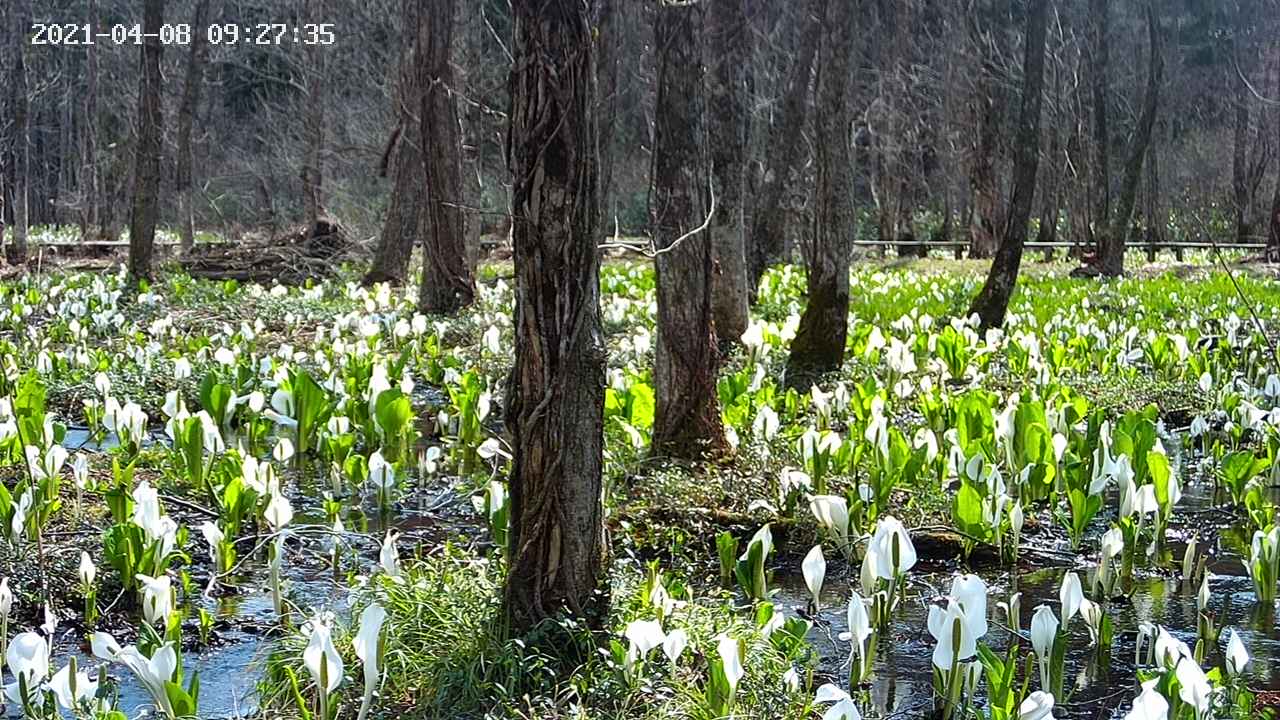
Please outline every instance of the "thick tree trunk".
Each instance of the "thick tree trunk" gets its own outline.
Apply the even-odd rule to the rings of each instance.
[[[783,194],[789,186],[794,169],[801,164],[801,148],[811,79],[817,43],[811,39],[818,37],[822,29],[822,14],[809,8],[820,7],[822,0],[813,0],[807,5],[802,5],[804,31],[801,35],[800,52],[794,59],[777,122],[771,127],[766,147],[765,182],[754,199],[751,228],[748,240],[749,265],[748,290],[754,303],[760,280],[768,266],[781,256],[787,220],[781,206]]]
[[[715,267],[713,278],[713,315],[717,338],[720,344],[738,343],[748,324],[748,304],[744,198],[749,122],[747,103],[746,69],[751,59],[751,35],[747,22],[745,0],[711,0],[707,26],[709,45],[709,65],[714,69],[709,83],[708,116],[710,137],[716,139],[711,144],[711,158],[715,189],[716,211],[709,230]]]
[[[421,140],[421,129],[418,117],[423,95],[421,80],[423,75],[416,67],[422,61],[412,44],[403,53],[396,102],[397,125],[384,157],[383,175],[390,169],[393,181],[386,214],[370,269],[361,280],[366,287],[383,281],[396,286],[405,283],[413,248],[423,229],[423,195],[425,191],[424,165]],[[406,0],[402,3],[407,27],[419,30],[420,4],[414,0]]]
[[[324,112],[324,82],[326,50],[316,45],[308,45],[306,51],[308,56],[307,63],[306,95],[303,124],[305,150],[300,175],[302,184],[304,205],[304,222],[308,233],[316,233],[323,210],[322,186],[323,180]],[[306,0],[306,14],[311,22],[324,22],[325,0]]]
[[[1000,247],[992,264],[985,284],[970,309],[970,314],[977,313],[984,329],[1003,325],[1009,301],[1016,284],[1033,204],[1039,159],[1040,131],[1043,92],[1047,17],[1049,0],[1030,0],[1027,9],[1024,67],[1024,82],[1015,155],[1012,200]]]
[[[14,45],[11,72],[11,102],[14,169],[12,186],[13,242],[6,250],[7,261],[14,264],[25,263],[28,253],[29,197],[32,181],[30,167],[29,91],[26,64],[26,41],[31,21],[30,0],[17,0],[14,6],[12,41]]]
[[[1123,272],[1124,255],[1139,183],[1142,176],[1143,163],[1152,135],[1158,108],[1159,91],[1163,75],[1163,65],[1158,20],[1151,0],[1146,0],[1146,10],[1150,49],[1147,87],[1143,105],[1126,164],[1112,222],[1106,233],[1102,256],[1101,274],[1106,277],[1119,277]]]
[[[597,50],[596,67],[599,146],[599,194],[603,215],[603,225],[611,229],[616,215],[616,205],[613,199],[612,187],[614,158],[614,139],[619,101],[619,84],[620,62],[619,54],[620,34],[626,31],[619,23],[621,4],[627,0],[598,0],[595,4],[595,23],[597,34]]]
[[[1146,180],[1145,207],[1144,212],[1148,262],[1154,262],[1160,245],[1163,241],[1163,224],[1160,214],[1160,195],[1158,142],[1154,141],[1148,147],[1146,162]]]
[[[197,0],[192,35],[186,71],[183,95],[177,116],[178,132],[177,162],[175,187],[177,195],[181,250],[185,253],[194,248],[194,220],[192,167],[193,163],[192,135],[195,115],[199,105],[203,77],[207,34],[204,30],[208,16],[209,0]]]
[[[604,548],[602,493],[603,408],[606,359],[599,310],[597,161],[592,36],[586,4],[578,0],[514,0],[513,65],[510,80],[509,162],[513,179],[513,234],[516,277],[515,358],[507,389],[506,426],[512,440],[513,457],[510,481],[510,527],[504,607],[510,633],[519,635],[566,610],[596,628],[606,620],[608,597],[602,578]]]
[[[153,280],[153,256],[158,210],[158,198],[160,181],[162,122],[161,96],[162,90],[161,61],[163,49],[159,36],[163,18],[164,0],[147,0],[144,4],[143,29],[146,36],[140,51],[139,108],[132,205],[130,220],[129,272],[132,282]]]
[[[822,373],[838,370],[843,363],[847,331],[850,247],[855,222],[853,164],[851,141],[853,108],[847,93],[854,69],[855,21],[861,5],[850,0],[826,0],[824,11],[825,23],[818,85],[817,116],[818,177],[815,208],[816,227],[807,275],[807,302],[792,343],[786,371],[786,382],[793,387],[805,389]]]
[[[420,312],[450,314],[470,304],[475,299],[472,266],[466,246],[465,224],[461,205],[463,200],[460,132],[451,57],[452,35],[458,0],[437,0],[431,12],[420,15],[418,66],[422,75],[419,80],[422,90],[420,135],[424,142],[422,150],[426,184],[425,203],[423,210],[424,265],[418,305]]]
[[[712,319],[712,246],[706,227],[709,209],[709,163],[707,158],[702,55],[705,3],[661,5],[656,12],[655,35],[658,69],[658,81],[655,114],[655,155],[650,190],[652,233],[659,255],[655,258],[658,312],[658,327],[654,376],[656,401],[652,443],[655,453],[690,459],[723,452],[726,447],[716,388],[718,359]]]
[[[1110,0],[1090,0],[1092,43],[1092,53],[1090,75],[1093,109],[1093,140],[1095,152],[1093,190],[1097,195],[1093,207],[1093,225],[1092,238],[1101,255],[1103,251],[1111,213],[1110,139],[1108,123],[1110,93],[1109,89],[1110,29],[1109,14]]]

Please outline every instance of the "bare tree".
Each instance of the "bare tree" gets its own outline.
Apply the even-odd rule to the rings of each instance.
[[[765,181],[755,197],[748,243],[749,263],[748,289],[754,302],[760,280],[768,266],[780,257],[784,243],[785,215],[781,210],[782,198],[795,169],[800,163],[803,132],[807,111],[810,85],[818,43],[811,40],[822,32],[822,14],[811,9],[822,0],[813,0],[809,3],[799,3],[797,22],[802,29],[799,52],[794,58],[775,124],[770,127],[765,154]]]
[[[1267,245],[1267,259],[1272,262],[1280,261],[1280,112],[1277,112],[1276,125],[1276,143],[1277,147],[1276,160],[1276,169]],[[1277,79],[1276,92],[1276,98],[1280,100],[1280,67],[1277,67],[1276,75]]]
[[[384,282],[399,286],[405,281],[413,248],[423,231],[424,197],[426,182],[419,117],[424,91],[420,82],[427,75],[417,68],[424,61],[417,56],[417,33],[403,52],[400,64],[400,79],[395,96],[397,123],[382,159],[379,173],[384,177],[390,171],[393,181],[385,217],[371,267],[361,281],[366,285]],[[402,7],[408,27],[421,31],[428,31],[428,23],[420,18],[424,6],[416,0],[403,0]]]
[[[672,457],[695,458],[723,452],[726,447],[716,388],[718,361],[712,317],[712,245],[705,230],[712,218],[704,102],[702,52],[705,3],[659,3],[655,25],[655,43],[658,65],[658,85],[655,115],[655,153],[650,195],[650,211],[657,254],[655,258],[658,312],[658,328],[655,358],[655,414],[652,443],[655,451]]]
[[[164,0],[147,0],[144,4],[143,29],[145,36],[140,52],[139,99],[132,207],[130,219],[129,274],[133,282],[152,280],[154,244],[158,214],[158,201],[161,166],[162,111],[161,104],[162,83],[161,66],[163,47],[160,40]]]
[[[1043,95],[1047,17],[1049,0],[1030,0],[1027,7],[1022,103],[1016,142],[1012,199],[1000,246],[990,268],[985,284],[970,309],[970,313],[978,314],[982,327],[989,328],[1003,325],[1009,301],[1016,284],[1033,206],[1040,151],[1040,130]]]
[[[821,3],[825,29],[822,35],[816,119],[818,164],[818,179],[816,191],[816,227],[811,248],[806,252],[807,300],[788,358],[786,376],[788,385],[805,389],[818,374],[839,369],[843,363],[847,332],[850,251],[855,222],[852,135],[853,109],[848,97],[848,89],[853,70],[855,19],[862,4],[848,0],[825,0]]]
[[[195,114],[199,105],[201,90],[204,80],[204,69],[207,39],[206,27],[209,10],[209,0],[197,0],[194,15],[192,37],[186,70],[183,93],[177,116],[178,133],[177,162],[175,185],[177,195],[181,250],[188,253],[194,246],[195,226],[194,220],[192,167],[193,163],[192,135]]]
[[[307,45],[306,92],[303,122],[303,131],[305,147],[303,162],[299,174],[303,190],[305,228],[308,234],[320,233],[319,223],[324,211],[324,204],[322,195],[325,115],[325,49],[315,44]],[[326,22],[325,0],[306,0],[305,15],[310,23]]]
[[[464,219],[461,207],[462,189],[461,143],[451,55],[457,0],[438,0],[429,12],[417,14],[418,31],[417,36],[416,64],[421,77],[416,81],[422,93],[419,114],[425,184],[423,215],[424,263],[418,305],[420,311],[426,313],[452,313],[473,302],[474,284],[471,261],[466,247]]]
[[[599,303],[598,215],[593,43],[587,3],[580,0],[513,0],[514,25],[510,87],[509,161],[513,177],[513,234],[516,272],[515,359],[507,390],[506,426],[512,440],[511,503],[507,577],[504,592],[505,616],[511,632],[518,635],[565,610],[597,627],[604,622],[608,595],[601,582],[604,555],[602,489],[605,360]]]
[[[1093,144],[1095,153],[1092,192],[1097,194],[1093,206],[1093,227],[1091,236],[1100,254],[1104,252],[1104,236],[1108,233],[1111,209],[1110,138],[1108,125],[1110,96],[1110,0],[1090,0],[1089,9],[1091,20],[1092,41],[1090,74],[1093,110]]]
[[[715,266],[712,285],[713,318],[719,344],[737,343],[747,328],[748,305],[744,195],[749,130],[747,104],[746,72],[751,54],[751,36],[747,25],[746,0],[711,0],[707,23],[709,65],[714,68],[709,85],[708,112],[712,166],[717,204],[716,215],[709,230]]]
[[[1154,0],[1145,0],[1145,7],[1149,40],[1149,56],[1146,92],[1142,108],[1130,147],[1114,214],[1103,240],[1100,267],[1101,274],[1106,277],[1117,277],[1123,273],[1124,255],[1139,182],[1142,176],[1143,163],[1150,143],[1157,114],[1160,88],[1163,76],[1163,62],[1159,23],[1154,7]]]
[[[31,180],[30,163],[29,93],[26,56],[26,39],[31,20],[30,0],[16,0],[13,10],[14,29],[12,33],[13,51],[11,74],[11,97],[13,162],[14,166],[12,183],[13,243],[6,250],[7,260],[13,264],[25,263],[28,254],[29,196]]]
[[[999,78],[1003,14],[1000,9],[1008,0],[981,0],[979,12],[969,14],[968,19],[972,41],[977,47],[980,64],[971,101],[971,113],[977,129],[972,148],[973,155],[970,171],[970,187],[973,200],[973,216],[971,222],[969,256],[976,258],[992,257],[999,243],[1001,199],[996,170],[1001,136],[1001,117],[1005,94]]]

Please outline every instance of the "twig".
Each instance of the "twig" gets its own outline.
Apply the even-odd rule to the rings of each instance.
[[[597,249],[622,249],[637,252],[648,258],[652,259],[676,249],[687,239],[707,229],[715,215],[716,209],[716,198],[713,182],[709,179],[710,205],[707,216],[701,225],[682,235],[665,247],[660,249],[656,248],[653,237],[648,238],[647,249],[644,243],[629,243],[621,240],[617,217],[615,215],[615,232],[614,241],[601,244]]]

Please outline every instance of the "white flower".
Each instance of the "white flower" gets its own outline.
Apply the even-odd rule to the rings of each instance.
[[[863,720],[855,704],[847,692],[833,684],[827,683],[820,687],[815,694],[814,703],[834,703],[822,717],[822,720]]]
[[[381,629],[386,619],[387,613],[380,605],[374,603],[367,606],[360,615],[359,628],[353,642],[354,651],[358,659],[362,662],[364,670],[365,690],[357,720],[364,720],[368,712],[374,691],[380,679],[379,664],[379,642]]]
[[[78,576],[81,584],[87,587],[92,585],[96,576],[96,568],[87,552],[82,551],[80,555],[80,560],[78,568]]]
[[[627,625],[624,631],[624,635],[629,642],[626,658],[627,667],[633,667],[636,662],[645,658],[649,652],[663,644],[666,638],[660,623],[656,620],[634,620]]]
[[[1051,720],[1052,712],[1055,702],[1053,695],[1043,691],[1034,691],[1019,705],[1019,720]]]
[[[868,555],[873,557],[872,570],[877,578],[891,580],[907,572],[915,565],[917,558],[916,552],[908,534],[901,522],[891,516],[884,516],[879,520],[874,534],[867,548]]]
[[[323,685],[323,690],[327,695],[337,689],[342,684],[344,664],[334,645],[328,623],[314,620],[311,624],[309,642],[303,653],[303,662],[317,686]]]
[[[1244,644],[1236,631],[1231,629],[1225,653],[1225,664],[1229,676],[1236,677],[1245,670],[1250,661],[1250,656]]]
[[[392,577],[398,577],[400,573],[399,557],[395,545],[397,534],[394,530],[389,530],[386,535],[380,549],[380,563],[386,574]]]
[[[820,606],[820,596],[826,570],[826,564],[821,545],[816,545],[811,549],[802,562],[801,568],[805,583],[810,592],[815,609]]]
[[[1059,594],[1062,608],[1062,623],[1067,626],[1078,611],[1079,612],[1084,601],[1083,591],[1079,577],[1075,572],[1069,572],[1064,575],[1061,585]]]
[[[662,645],[663,653],[672,664],[676,663],[682,653],[687,646],[689,640],[687,632],[682,628],[673,631],[667,635]]]
[[[278,492],[273,492],[264,512],[264,517],[272,527],[273,531],[278,532],[288,525],[293,516],[293,509],[287,498]]]
[[[154,578],[143,574],[138,574],[134,577],[143,585],[142,596],[144,615],[147,621],[153,625],[159,625],[163,627],[173,609],[171,581],[168,575],[162,575]]]
[[[10,642],[5,657],[6,661],[15,678],[23,678],[30,697],[34,703],[37,697],[36,690],[43,683],[49,672],[49,645],[43,637],[33,632],[23,632],[14,637]],[[4,686],[4,693],[11,702],[21,706],[20,683],[16,680]]]
[[[1130,711],[1124,716],[1124,720],[1166,720],[1169,708],[1168,701],[1155,689],[1159,679],[1152,679],[1142,684],[1142,691],[1132,704]]]
[[[726,635],[719,635],[718,640],[717,651],[722,663],[724,674],[729,686],[731,695],[735,692],[738,683],[745,673],[741,660],[739,645],[738,641]]]

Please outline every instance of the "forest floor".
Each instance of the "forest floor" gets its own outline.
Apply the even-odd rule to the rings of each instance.
[[[217,573],[197,527],[225,516],[221,496],[186,472],[163,426],[176,393],[192,411],[209,403],[211,383],[228,384],[243,401],[262,379],[289,387],[291,365],[335,373],[334,393],[363,398],[372,364],[385,362],[411,403],[418,456],[406,451],[392,503],[372,502],[368,482],[334,480],[325,448],[314,463],[279,462],[280,481],[296,512],[284,573],[300,615],[326,607],[349,619],[372,595],[390,611],[387,668],[378,707],[422,717],[708,717],[700,663],[645,680],[625,669],[625,644],[584,650],[573,668],[534,646],[515,645],[494,634],[503,564],[485,510],[504,474],[500,456],[477,456],[482,441],[499,434],[504,380],[511,360],[509,261],[481,267],[478,303],[455,318],[414,318],[414,290],[359,289],[354,267],[337,267],[336,277],[295,288],[197,280],[173,271],[139,299],[120,294],[121,276],[74,260],[4,285],[6,364],[18,372],[54,358],[41,376],[48,412],[67,428],[62,444],[87,456],[90,480],[44,528],[41,546],[4,544],[0,555],[16,597],[12,626],[34,627],[50,598],[72,653],[91,629],[108,629],[123,642],[136,638],[138,606],[104,556],[101,531],[113,521],[103,502],[120,481],[122,450],[85,412],[106,394],[135,402],[152,421],[144,442],[131,453],[133,482],[149,481],[181,528],[175,574],[186,615],[183,643],[198,668],[239,667],[234,703],[213,699],[230,685],[207,690],[207,716],[300,714],[290,668],[301,668],[302,637],[277,623],[264,594],[266,529],[260,517],[240,539],[238,573]],[[764,524],[773,529],[776,605],[815,622],[812,652],[791,647],[751,654],[736,717],[811,717],[813,686],[848,675],[833,619],[806,608],[796,566],[825,530],[782,482],[794,469],[855,504],[865,485],[880,481],[868,459],[867,414],[877,396],[908,455],[923,451],[921,430],[938,424],[934,395],[970,398],[997,413],[1005,397],[1045,394],[1118,420],[1152,407],[1166,438],[1181,438],[1193,419],[1217,410],[1218,400],[1204,392],[1198,364],[1170,357],[1164,340],[1176,335],[1211,362],[1257,367],[1259,349],[1231,349],[1256,314],[1273,339],[1280,305],[1269,270],[1253,266],[1233,280],[1202,256],[1189,262],[1139,265],[1128,279],[1107,283],[1066,277],[1072,264],[1030,262],[1013,303],[1009,332],[979,336],[961,318],[982,278],[983,262],[892,259],[861,262],[854,269],[848,361],[813,394],[781,389],[786,346],[804,302],[804,277],[796,267],[770,271],[752,316],[762,339],[750,350],[737,347],[724,359],[719,387],[722,412],[737,451],[720,462],[692,465],[650,455],[646,446],[653,412],[654,276],[646,263],[611,259],[602,272],[602,304],[609,358],[605,494],[614,630],[651,611],[654,576],[679,603],[701,659],[714,635],[751,633],[757,622],[739,588],[722,587],[721,537],[745,546]],[[954,522],[956,482],[892,482],[877,513],[898,517],[910,530],[926,571],[911,601],[926,608],[930,585],[963,568],[1002,578],[1026,575],[1031,588],[1078,561],[1054,512],[1028,513],[1024,552],[1016,566]],[[87,622],[75,569],[82,550],[99,565],[99,620]],[[389,530],[398,530],[405,581],[375,583],[381,544]],[[836,435],[851,455],[833,454],[824,475],[805,446],[809,432]],[[275,437],[269,421],[235,415],[237,433],[249,432],[248,453]],[[858,569],[833,553],[829,559],[833,585],[857,585]],[[907,712],[925,696],[909,692],[896,700],[868,702],[891,714]],[[366,453],[380,431],[371,417],[356,449]],[[781,676],[797,668],[809,674],[799,695]],[[1092,712],[1110,701],[1083,693],[1079,712]],[[425,471],[422,452],[439,447],[441,468]],[[22,482],[19,464],[3,468],[10,488]],[[772,431],[759,423],[766,406],[779,417]],[[347,701],[359,702],[358,674],[350,677]],[[178,358],[191,362],[190,375],[174,376]]]

